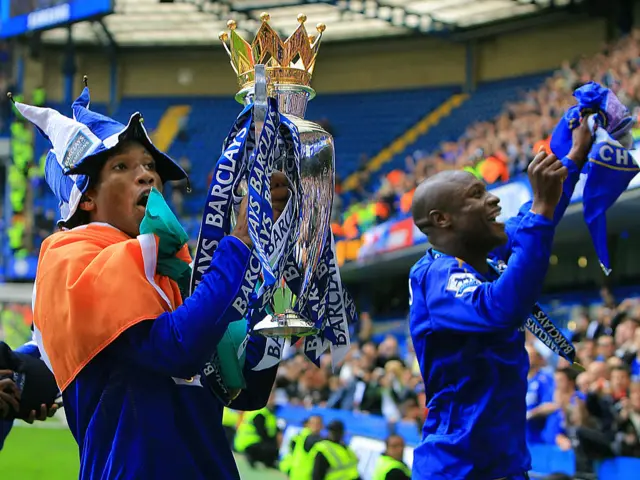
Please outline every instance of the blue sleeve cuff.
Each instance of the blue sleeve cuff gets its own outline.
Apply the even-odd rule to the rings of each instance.
[[[232,235],[227,235],[220,242],[221,246],[225,242],[230,244],[231,248],[235,250],[240,254],[243,255],[243,259],[244,261],[248,260],[252,250],[246,244],[236,237]]]
[[[527,219],[531,221],[535,225],[554,227],[555,225],[554,220],[546,217],[540,214],[534,212],[530,210],[522,219]]]
[[[579,170],[577,165],[576,164],[570,157],[566,156],[561,161],[563,164],[568,170],[569,171],[569,175],[575,175],[580,173],[580,170]]]
[[[32,356],[40,359],[40,353],[37,344],[32,341],[21,346],[14,350],[15,353],[20,353]]]

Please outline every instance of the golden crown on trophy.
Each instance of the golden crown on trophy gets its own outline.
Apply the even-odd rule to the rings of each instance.
[[[260,14],[261,25],[252,43],[249,43],[236,32],[237,23],[233,20],[229,20],[227,25],[230,30],[230,35],[225,32],[220,32],[219,37],[231,59],[231,64],[238,77],[238,83],[243,90],[252,86],[255,81],[254,65],[259,64],[265,64],[267,84],[292,85],[304,87],[309,87],[322,35],[327,27],[322,23],[317,24],[316,28],[318,36],[308,35],[304,23],[307,19],[306,15],[300,13],[297,17],[299,25],[289,37],[283,41],[275,30],[269,24],[270,16],[267,12]]]

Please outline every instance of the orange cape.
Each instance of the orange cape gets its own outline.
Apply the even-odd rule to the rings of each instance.
[[[128,328],[142,321],[156,318],[164,312],[173,310],[183,303],[177,284],[167,277],[156,274],[158,239],[150,233],[133,239],[115,228],[104,224],[92,224],[53,234],[44,241],[41,249],[36,278],[33,303],[35,332],[43,358],[51,368],[62,392],[91,360]],[[191,262],[186,244],[177,255],[182,261]]]

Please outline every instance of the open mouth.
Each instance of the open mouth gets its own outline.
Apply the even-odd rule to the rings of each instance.
[[[492,213],[487,219],[490,223],[495,223],[497,222],[497,218],[499,217],[501,213],[501,209],[499,209]]]
[[[136,204],[138,206],[142,206],[140,207],[146,208],[150,192],[150,190],[148,190],[141,193]]]

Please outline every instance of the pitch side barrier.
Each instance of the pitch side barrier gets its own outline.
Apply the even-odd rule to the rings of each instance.
[[[278,409],[277,415],[284,428],[281,456],[287,453],[291,438],[300,431],[303,421],[311,415],[321,415],[326,426],[331,420],[341,420],[346,426],[347,442],[359,458],[359,472],[364,480],[371,480],[376,461],[385,448],[384,441],[389,434],[394,433],[401,435],[405,441],[404,461],[411,467],[413,462],[413,451],[420,441],[421,434],[415,424],[408,422],[402,422],[392,425],[380,416],[340,410],[320,408],[318,407],[309,409],[296,406],[283,406]],[[539,478],[552,473],[560,473],[575,474],[575,457],[572,451],[564,452],[552,445],[530,445],[533,463],[532,478]],[[597,468],[599,480],[640,480],[640,459],[620,457],[602,462]]]

